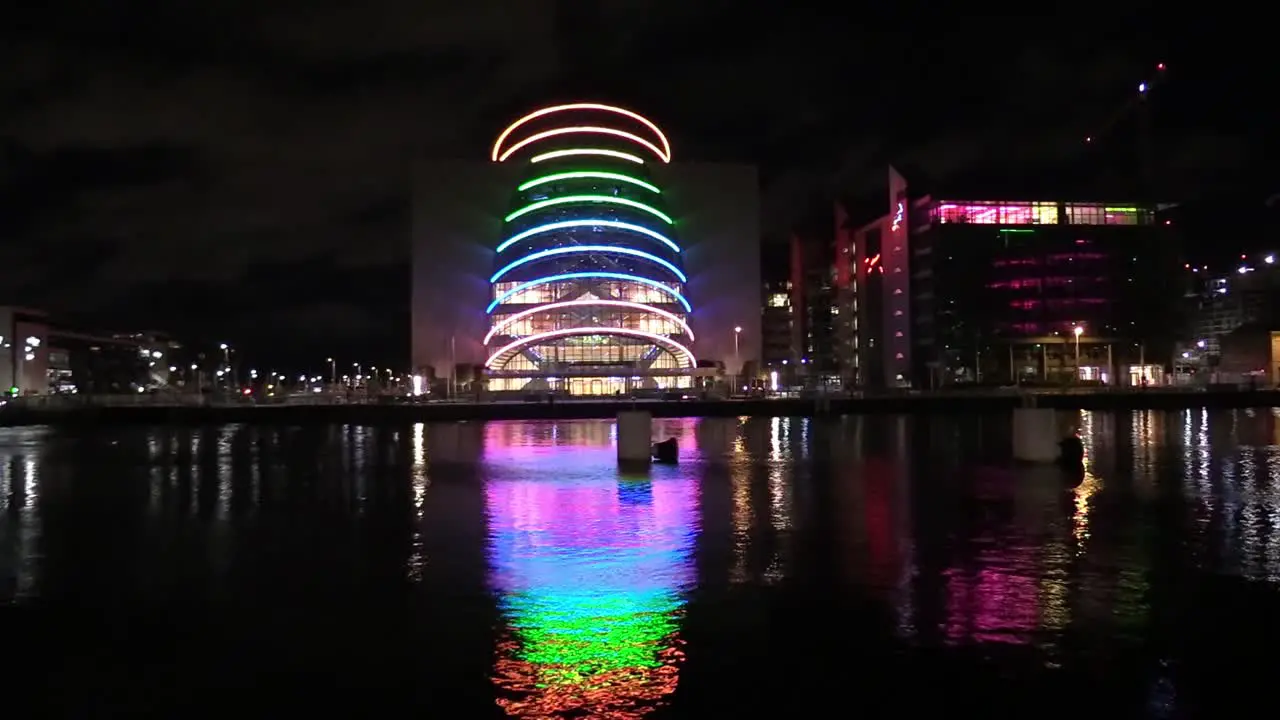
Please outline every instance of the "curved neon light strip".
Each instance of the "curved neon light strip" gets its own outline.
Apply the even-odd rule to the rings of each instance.
[[[596,171],[573,171],[547,175],[527,182],[519,186],[516,190],[521,191],[547,183],[560,180],[587,179],[591,178],[616,181],[628,183],[641,187],[658,195],[662,191],[656,186],[649,183],[627,175],[619,173]]]
[[[599,148],[584,148],[580,149],[568,149],[552,151],[531,157],[530,163],[538,163],[543,161],[573,156],[588,155],[602,156],[631,161],[637,164],[644,165],[644,160],[634,154]]]
[[[510,271],[525,264],[549,257],[564,255],[584,253],[606,253],[626,255],[643,259],[661,265],[672,272],[682,283],[687,282],[687,278],[683,272],[673,264],[650,253],[630,248],[604,245],[575,245],[544,250],[524,256],[510,263],[498,271],[488,281],[493,284]]]
[[[666,214],[644,203],[625,198],[602,195],[571,195],[539,201],[526,206],[510,214],[504,218],[504,222],[509,222],[528,213],[557,205],[577,203],[600,203],[620,205],[640,210],[651,214],[669,224],[673,224],[674,220]]]
[[[688,336],[691,341],[695,340],[694,334],[687,322],[675,314],[663,309],[641,303],[626,301],[593,299],[555,302],[528,309],[509,316],[494,326],[486,335],[482,343],[487,346],[489,341],[504,328],[524,317],[541,312],[550,311],[563,308],[597,306],[616,307],[643,312],[651,312],[670,320],[679,325]]]
[[[501,153],[503,143],[518,128],[540,117],[559,112],[580,110],[609,112],[624,116],[641,123],[656,135],[662,147],[662,154],[669,163],[671,155],[671,147],[668,139],[658,126],[648,119],[637,113],[616,106],[594,103],[574,103],[547,107],[532,112],[517,120],[510,125],[499,135],[494,144],[491,153],[491,159],[497,162]]]
[[[562,128],[556,128],[537,133],[522,140],[512,145],[498,158],[498,162],[504,162],[521,149],[539,141],[568,134],[597,134],[608,135],[625,139],[638,144],[650,150],[665,163],[670,163],[670,158],[662,150],[651,142],[633,133],[601,126],[571,126]]]
[[[581,220],[559,221],[534,227],[512,236],[498,246],[494,252],[500,253],[512,245],[522,240],[537,234],[576,227],[588,227],[597,226],[608,227],[640,233],[663,243],[675,252],[680,253],[681,249],[676,243],[662,234],[639,225],[618,221],[602,219],[585,219]]]
[[[616,280],[644,284],[669,294],[672,298],[683,306],[686,312],[692,312],[691,307],[687,299],[676,290],[658,281],[631,274],[601,271],[586,271],[553,275],[524,283],[504,293],[496,299],[487,307],[486,313],[490,314],[507,299],[538,285],[568,280],[592,278]]]
[[[658,346],[670,345],[686,356],[690,368],[697,367],[696,359],[691,350],[665,336],[644,331],[620,328],[594,327],[579,327],[548,331],[524,337],[512,342],[493,353],[486,362],[486,368],[494,369],[493,364],[499,357],[523,346],[557,338],[575,335],[625,335],[649,340]]]

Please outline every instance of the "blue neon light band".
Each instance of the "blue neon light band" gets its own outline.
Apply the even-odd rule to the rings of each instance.
[[[554,275],[523,283],[501,295],[488,306],[486,313],[490,314],[507,299],[538,285],[568,280],[592,278],[617,280],[644,284],[667,293],[683,306],[686,312],[692,312],[689,302],[676,290],[660,282],[651,279],[629,274],[598,271],[589,271]]]
[[[625,230],[645,235],[665,244],[675,252],[680,253],[681,249],[676,243],[660,233],[636,224],[605,219],[583,219],[544,224],[519,233],[506,240],[497,247],[496,252],[500,253],[515,243],[534,235],[566,228],[600,226]]]
[[[673,273],[682,283],[687,282],[687,278],[681,270],[671,263],[652,254],[631,248],[601,245],[582,245],[553,248],[533,253],[512,262],[495,273],[490,279],[490,283],[496,282],[508,272],[522,265],[549,257],[572,254],[587,253],[605,253],[625,255],[639,258],[659,264]]]

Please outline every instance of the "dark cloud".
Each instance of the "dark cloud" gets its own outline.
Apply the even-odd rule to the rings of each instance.
[[[8,254],[0,278],[12,300],[98,314],[109,321],[198,327],[204,333],[316,335],[331,327],[335,341],[381,344],[392,354],[406,330],[379,319],[402,314],[410,165],[416,154],[479,157],[501,124],[535,103],[586,94],[646,109],[669,129],[680,157],[761,162],[769,227],[781,230],[823,196],[882,193],[883,166],[893,160],[942,177],[973,167],[1046,167],[1079,159],[1082,136],[1121,111],[1156,51],[1110,38],[1133,30],[1119,13],[1054,40],[1053,22],[936,17],[897,31],[862,18],[834,18],[825,10],[749,9],[730,2],[579,2],[476,0],[467,3],[315,0],[224,0],[214,3],[64,2],[22,5],[0,28],[6,71],[0,78],[0,215]],[[1182,175],[1244,162],[1250,148],[1241,134],[1206,117],[1159,138]]]

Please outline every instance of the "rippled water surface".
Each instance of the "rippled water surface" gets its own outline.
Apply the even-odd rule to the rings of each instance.
[[[395,428],[321,427],[106,428],[90,432],[39,428],[0,430],[0,643],[13,669],[0,674],[8,705],[52,715],[152,714],[172,717],[216,708],[255,715],[323,711],[372,716],[578,718],[705,717],[767,713],[799,717],[892,716],[924,711],[1019,717],[1072,717],[1088,712],[1124,717],[1207,717],[1235,708],[1264,713],[1280,662],[1271,644],[1280,639],[1280,411],[1064,414],[1085,440],[1089,465],[1083,479],[1008,462],[1008,418],[721,419],[654,421],[655,438],[678,437],[682,462],[631,475],[617,470],[610,421],[420,425]]]

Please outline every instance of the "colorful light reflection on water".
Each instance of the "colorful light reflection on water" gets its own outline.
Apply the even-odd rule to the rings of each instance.
[[[586,427],[563,444],[540,437],[531,443],[496,433],[486,438],[487,500],[491,581],[498,595],[507,631],[499,643],[494,682],[504,691],[497,703],[510,715],[529,718],[576,716],[602,718],[636,718],[656,708],[675,688],[682,656],[677,639],[685,593],[695,579],[692,554],[697,522],[697,482],[678,468],[654,468],[648,476],[620,477],[607,428]]]

